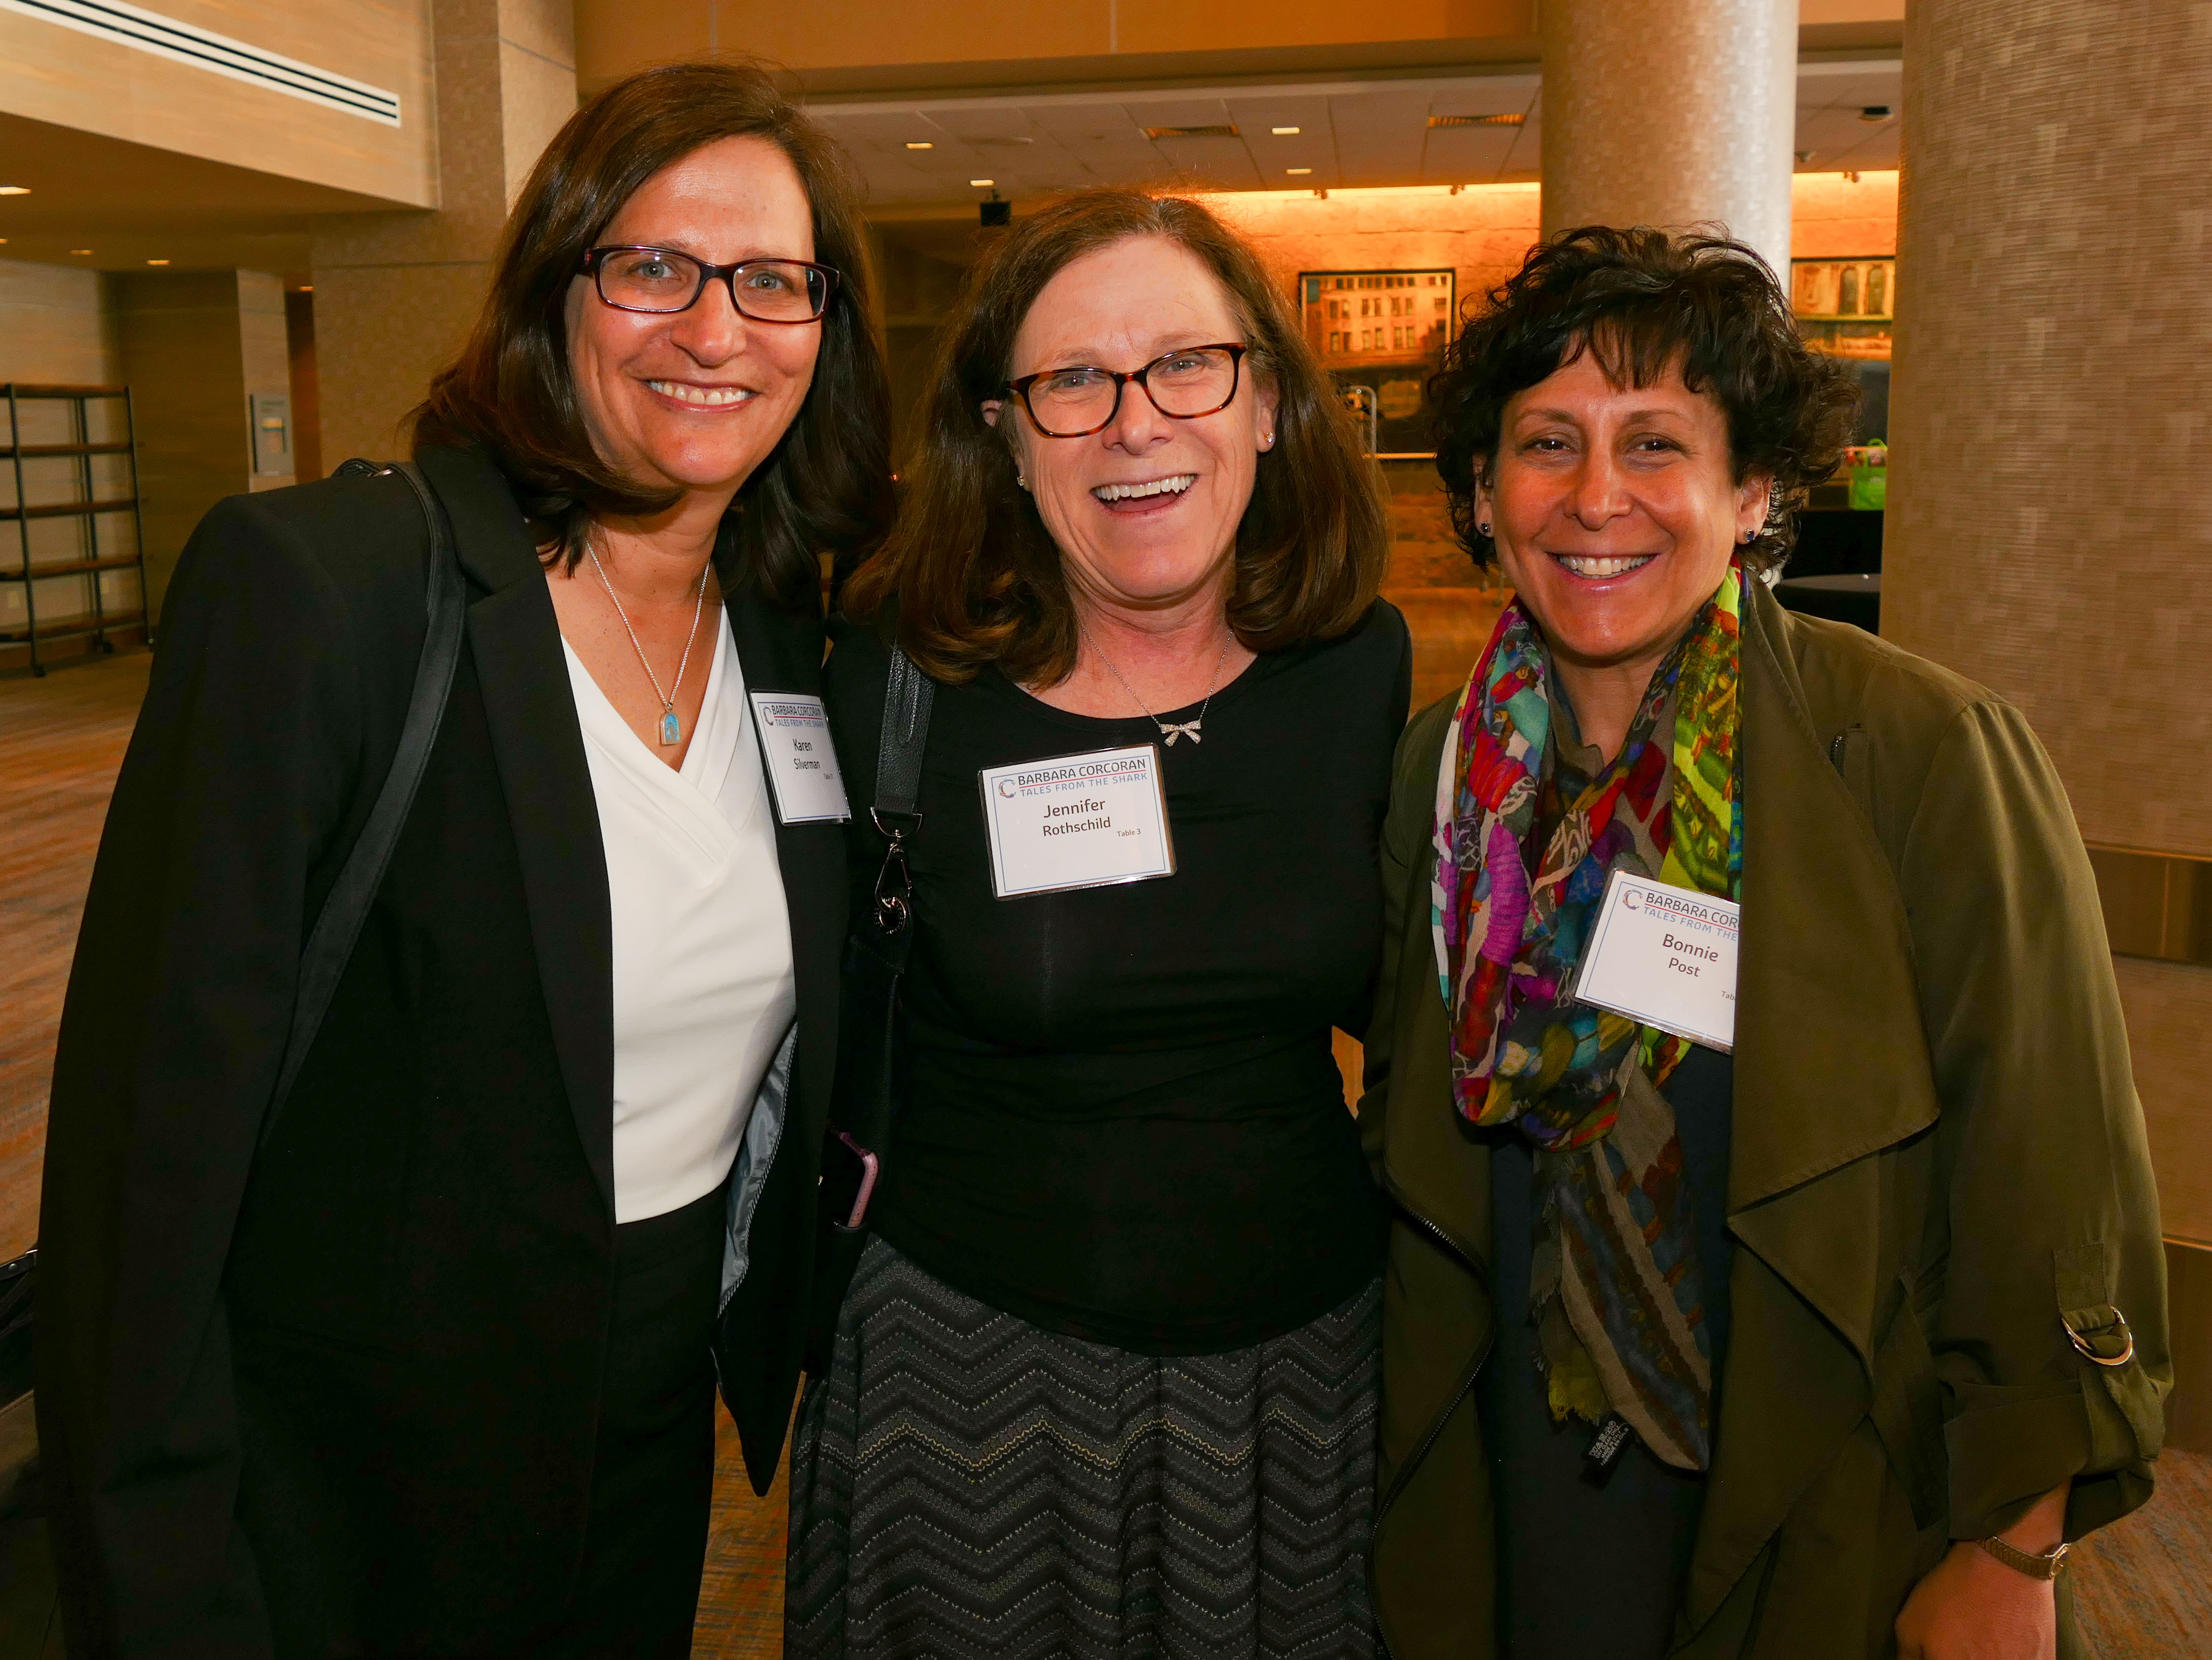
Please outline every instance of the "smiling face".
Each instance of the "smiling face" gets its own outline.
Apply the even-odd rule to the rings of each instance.
[[[795,417],[811,383],[823,324],[763,324],[738,314],[726,283],[713,281],[690,310],[665,315],[626,312],[601,302],[591,277],[580,275],[569,284],[565,318],[570,368],[585,421],[599,455],[637,481],[708,495],[731,496],[768,454]],[[626,202],[596,240],[599,246],[663,246],[720,265],[755,258],[813,259],[811,206],[798,173],[782,149],[765,139],[738,136],[705,145],[653,175]]]
[[[1641,684],[1718,587],[1735,547],[1765,522],[1770,481],[1762,476],[1733,477],[1725,410],[1709,393],[1688,391],[1676,365],[1650,386],[1613,386],[1592,353],[1587,352],[1507,401],[1490,481],[1477,489],[1478,519],[1490,522],[1505,575],[1538,623],[1556,660],[1568,671],[1626,670]]]
[[[1018,400],[986,402],[983,413],[1006,433],[1074,591],[1090,602],[1135,611],[1164,610],[1221,586],[1254,486],[1258,453],[1273,445],[1274,393],[1257,381],[1248,357],[1229,406],[1212,414],[1182,420],[1161,414],[1139,386],[1125,386],[1115,420],[1100,432],[1073,439],[1043,436]],[[1070,262],[1047,283],[1030,307],[1013,342],[1012,378],[1078,365],[1133,372],[1180,347],[1246,341],[1249,334],[1221,284],[1196,255],[1164,237],[1129,239]]]

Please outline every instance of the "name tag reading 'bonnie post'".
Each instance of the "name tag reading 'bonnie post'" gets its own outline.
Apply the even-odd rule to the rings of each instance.
[[[772,692],[751,692],[750,697],[780,821],[786,825],[848,819],[849,810],[822,701],[818,696]]]
[[[1175,869],[1157,745],[1143,745],[981,770],[980,778],[995,891],[1000,899],[1170,876]]]
[[[1588,948],[1575,998],[1718,1050],[1731,1051],[1736,1004],[1740,906],[1731,901],[1614,871]]]

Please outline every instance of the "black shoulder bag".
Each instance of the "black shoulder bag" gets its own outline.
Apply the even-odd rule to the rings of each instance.
[[[362,927],[416,794],[440,726],[459,660],[465,597],[447,518],[427,480],[411,462],[385,465],[357,459],[343,463],[333,476],[355,477],[394,473],[410,485],[428,525],[431,544],[428,577],[426,636],[393,761],[363,828],[326,897],[301,957],[294,1006],[277,1079],[256,1145],[264,1145],[327,1010]],[[30,1388],[37,1250],[36,1247],[0,1267],[0,1407]]]
[[[852,922],[843,958],[838,1060],[825,1137],[823,1183],[818,1200],[815,1278],[805,1348],[805,1370],[818,1377],[829,1365],[838,1311],[854,1277],[866,1239],[866,1219],[907,1085],[907,1061],[902,1031],[901,987],[912,942],[912,891],[905,848],[922,823],[916,802],[935,684],[894,644],[890,654],[871,818],[889,843],[869,907]]]

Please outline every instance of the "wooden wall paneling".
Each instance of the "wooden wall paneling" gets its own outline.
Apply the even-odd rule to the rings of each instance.
[[[17,12],[0,10],[0,107],[10,113],[422,208],[437,204],[437,155],[428,0],[164,0],[164,15],[397,93],[403,113],[396,128],[89,35]]]

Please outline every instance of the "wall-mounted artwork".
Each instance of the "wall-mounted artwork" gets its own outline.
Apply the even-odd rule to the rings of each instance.
[[[1386,459],[1425,457],[1432,454],[1424,386],[1456,320],[1455,272],[1449,268],[1300,272],[1297,280],[1306,338],[1364,421],[1371,423],[1375,452]]]
[[[1808,343],[1838,356],[1887,361],[1890,356],[1895,311],[1897,261],[1893,257],[1868,257],[1850,258],[1808,258],[1791,260],[1790,287],[1792,307]]]

